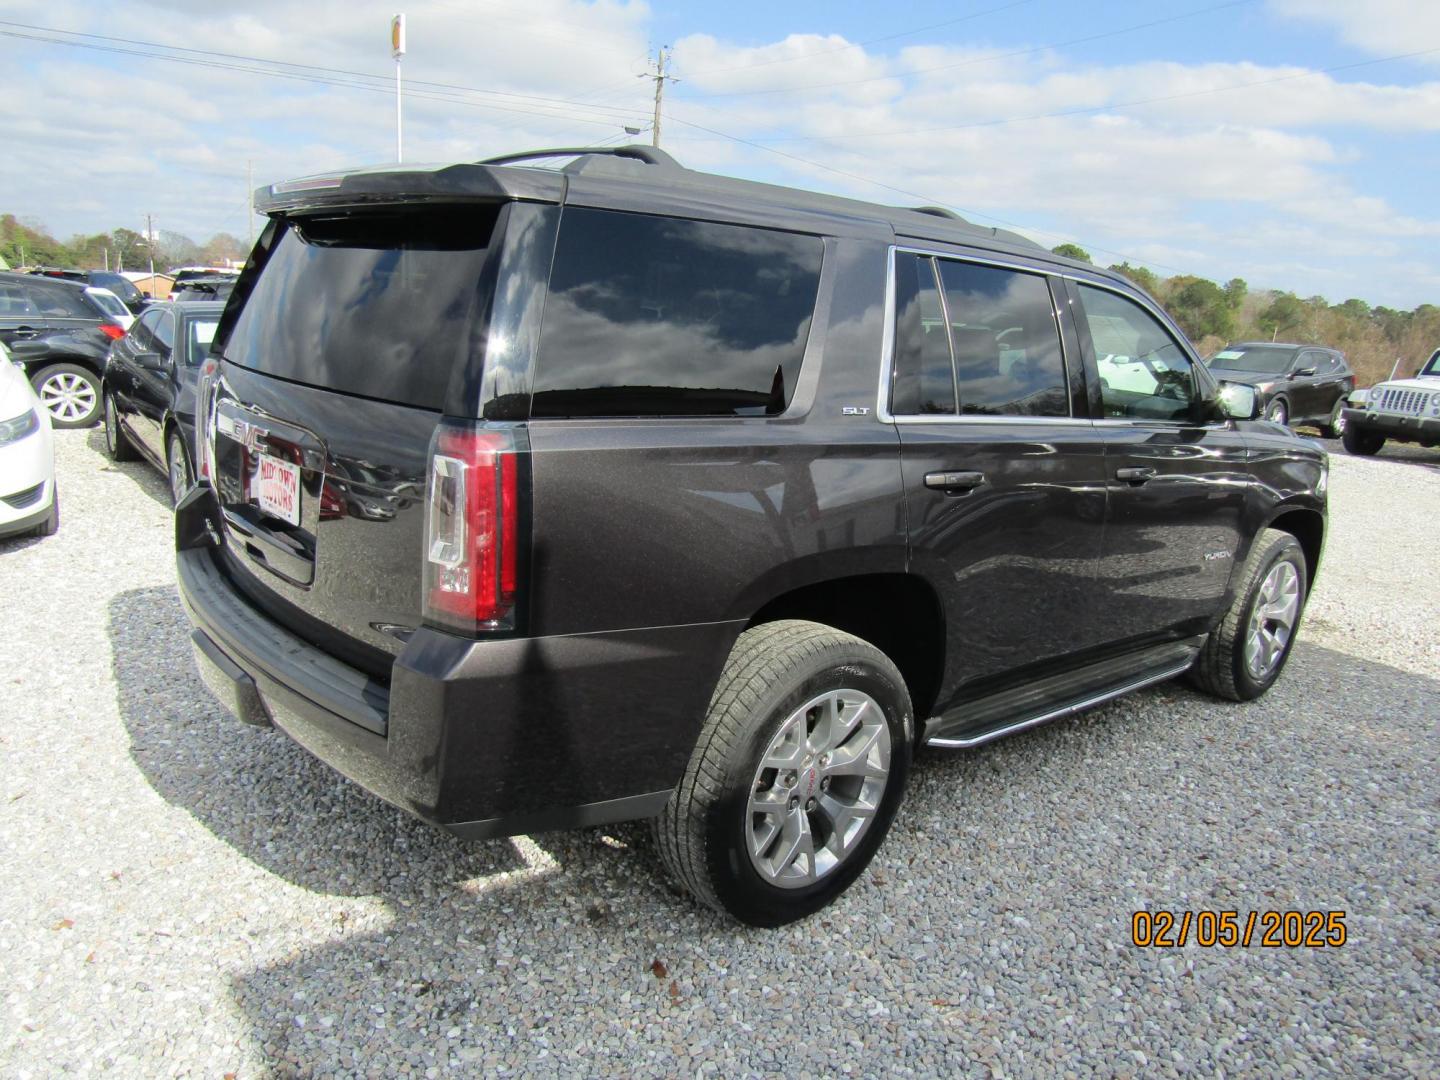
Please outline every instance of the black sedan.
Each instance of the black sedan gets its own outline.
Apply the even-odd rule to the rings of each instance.
[[[224,304],[194,302],[182,304],[159,303],[148,306],[126,337],[116,343],[108,356],[104,374],[104,427],[107,451],[113,460],[122,461],[143,457],[166,472],[176,501],[193,482],[195,471],[195,393],[199,370],[208,355]]]
[[[1307,424],[1318,426],[1327,438],[1340,438],[1345,426],[1343,411],[1348,397],[1355,387],[1355,376],[1341,352],[1324,347],[1266,342],[1244,342],[1229,345],[1206,361],[1211,372],[1220,382],[1239,383],[1255,386],[1265,418],[1284,425]]]

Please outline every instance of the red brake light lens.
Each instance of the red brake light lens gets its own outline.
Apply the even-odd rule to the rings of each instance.
[[[438,429],[432,448],[427,489],[428,504],[425,559],[426,616],[433,620],[466,632],[512,629],[518,589],[519,523],[518,460],[510,431],[445,425]]]
[[[103,323],[99,326],[100,331],[112,340],[118,340],[124,337],[126,332],[123,328],[118,325],[109,322]]]

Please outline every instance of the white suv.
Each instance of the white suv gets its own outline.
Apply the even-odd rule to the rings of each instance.
[[[1388,440],[1416,443],[1429,447],[1440,445],[1440,349],[1437,350],[1414,378],[1385,381],[1369,389],[1363,407],[1353,407],[1345,410],[1344,446],[1349,453],[1368,456],[1376,454]]]

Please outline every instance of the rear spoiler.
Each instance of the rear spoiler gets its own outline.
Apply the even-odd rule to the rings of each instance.
[[[499,164],[466,163],[441,166],[388,166],[306,177],[256,188],[254,195],[255,211],[272,216],[323,208],[416,202],[497,201],[523,201],[562,202],[567,178],[560,173],[537,169],[509,168]]]

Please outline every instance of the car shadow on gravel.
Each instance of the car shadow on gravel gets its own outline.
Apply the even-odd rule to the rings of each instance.
[[[1098,958],[1127,932],[1138,880],[1163,878],[1177,850],[1199,851],[1186,868],[1195,897],[1221,897],[1236,853],[1274,846],[1277,866],[1336,858],[1315,845],[1316,830],[1352,843],[1356,867],[1381,865],[1368,823],[1352,837],[1339,836],[1329,764],[1360,746],[1375,777],[1394,776],[1433,751],[1430,713],[1440,682],[1302,642],[1284,679],[1263,702],[1234,706],[1173,682],[971,752],[921,754],[907,802],[873,868],[837,906],[787,930],[761,931],[734,926],[670,890],[644,823],[466,844],[367,795],[277,733],[247,729],[218,708],[193,670],[187,622],[173,589],[149,588],[119,594],[108,609],[120,708],[133,759],[155,790],[247,860],[287,881],[335,899],[334,929],[324,941],[231,977],[232,996],[251,1026],[254,1045],[283,1074],[356,1074],[378,1069],[478,1073],[548,1055],[557,1071],[665,1071],[662,1058],[623,1059],[624,1040],[638,1031],[656,1039],[670,1016],[690,1037],[774,1021],[779,1009],[804,1009],[811,976],[782,957],[838,950],[859,994],[883,993],[910,955],[884,934],[942,926],[948,966],[985,973],[997,942],[1058,918]],[[1293,822],[1235,805],[1214,813],[1217,797],[1233,798],[1235,775],[1265,775],[1280,760]],[[1044,949],[1006,975],[1017,1019],[1046,996],[1054,958]],[[348,923],[356,897],[381,902],[384,926]],[[1091,978],[1135,971],[1145,958],[1122,950]],[[915,1017],[945,1020],[932,993],[920,991]],[[1366,883],[1366,872],[1335,862],[1340,887]],[[760,1072],[784,1062],[761,1057],[763,1039],[747,1060]],[[1283,890],[1273,902],[1242,892],[1230,905],[1291,902]],[[1250,1002],[1244,968],[1226,992]],[[1047,1016],[1029,1016],[1032,1033],[1050,1029]],[[1374,689],[1384,685],[1386,710],[1373,709]],[[1348,794],[1370,779],[1359,766]],[[906,976],[926,984],[926,964]]]
[[[1429,448],[1413,444],[1389,442],[1374,456],[1360,456],[1359,460],[1383,462],[1389,464],[1417,467],[1434,472],[1440,472],[1440,448]],[[1321,440],[1322,445],[1332,455],[1343,457],[1358,457],[1345,450],[1342,442],[1338,440]]]
[[[142,492],[151,498],[168,512],[173,509],[172,501],[167,479],[146,460],[134,460],[126,462],[115,462],[110,460],[106,451],[104,429],[98,426],[86,431],[85,444],[88,449],[96,453],[102,462],[102,471],[119,473],[133,480]]]

